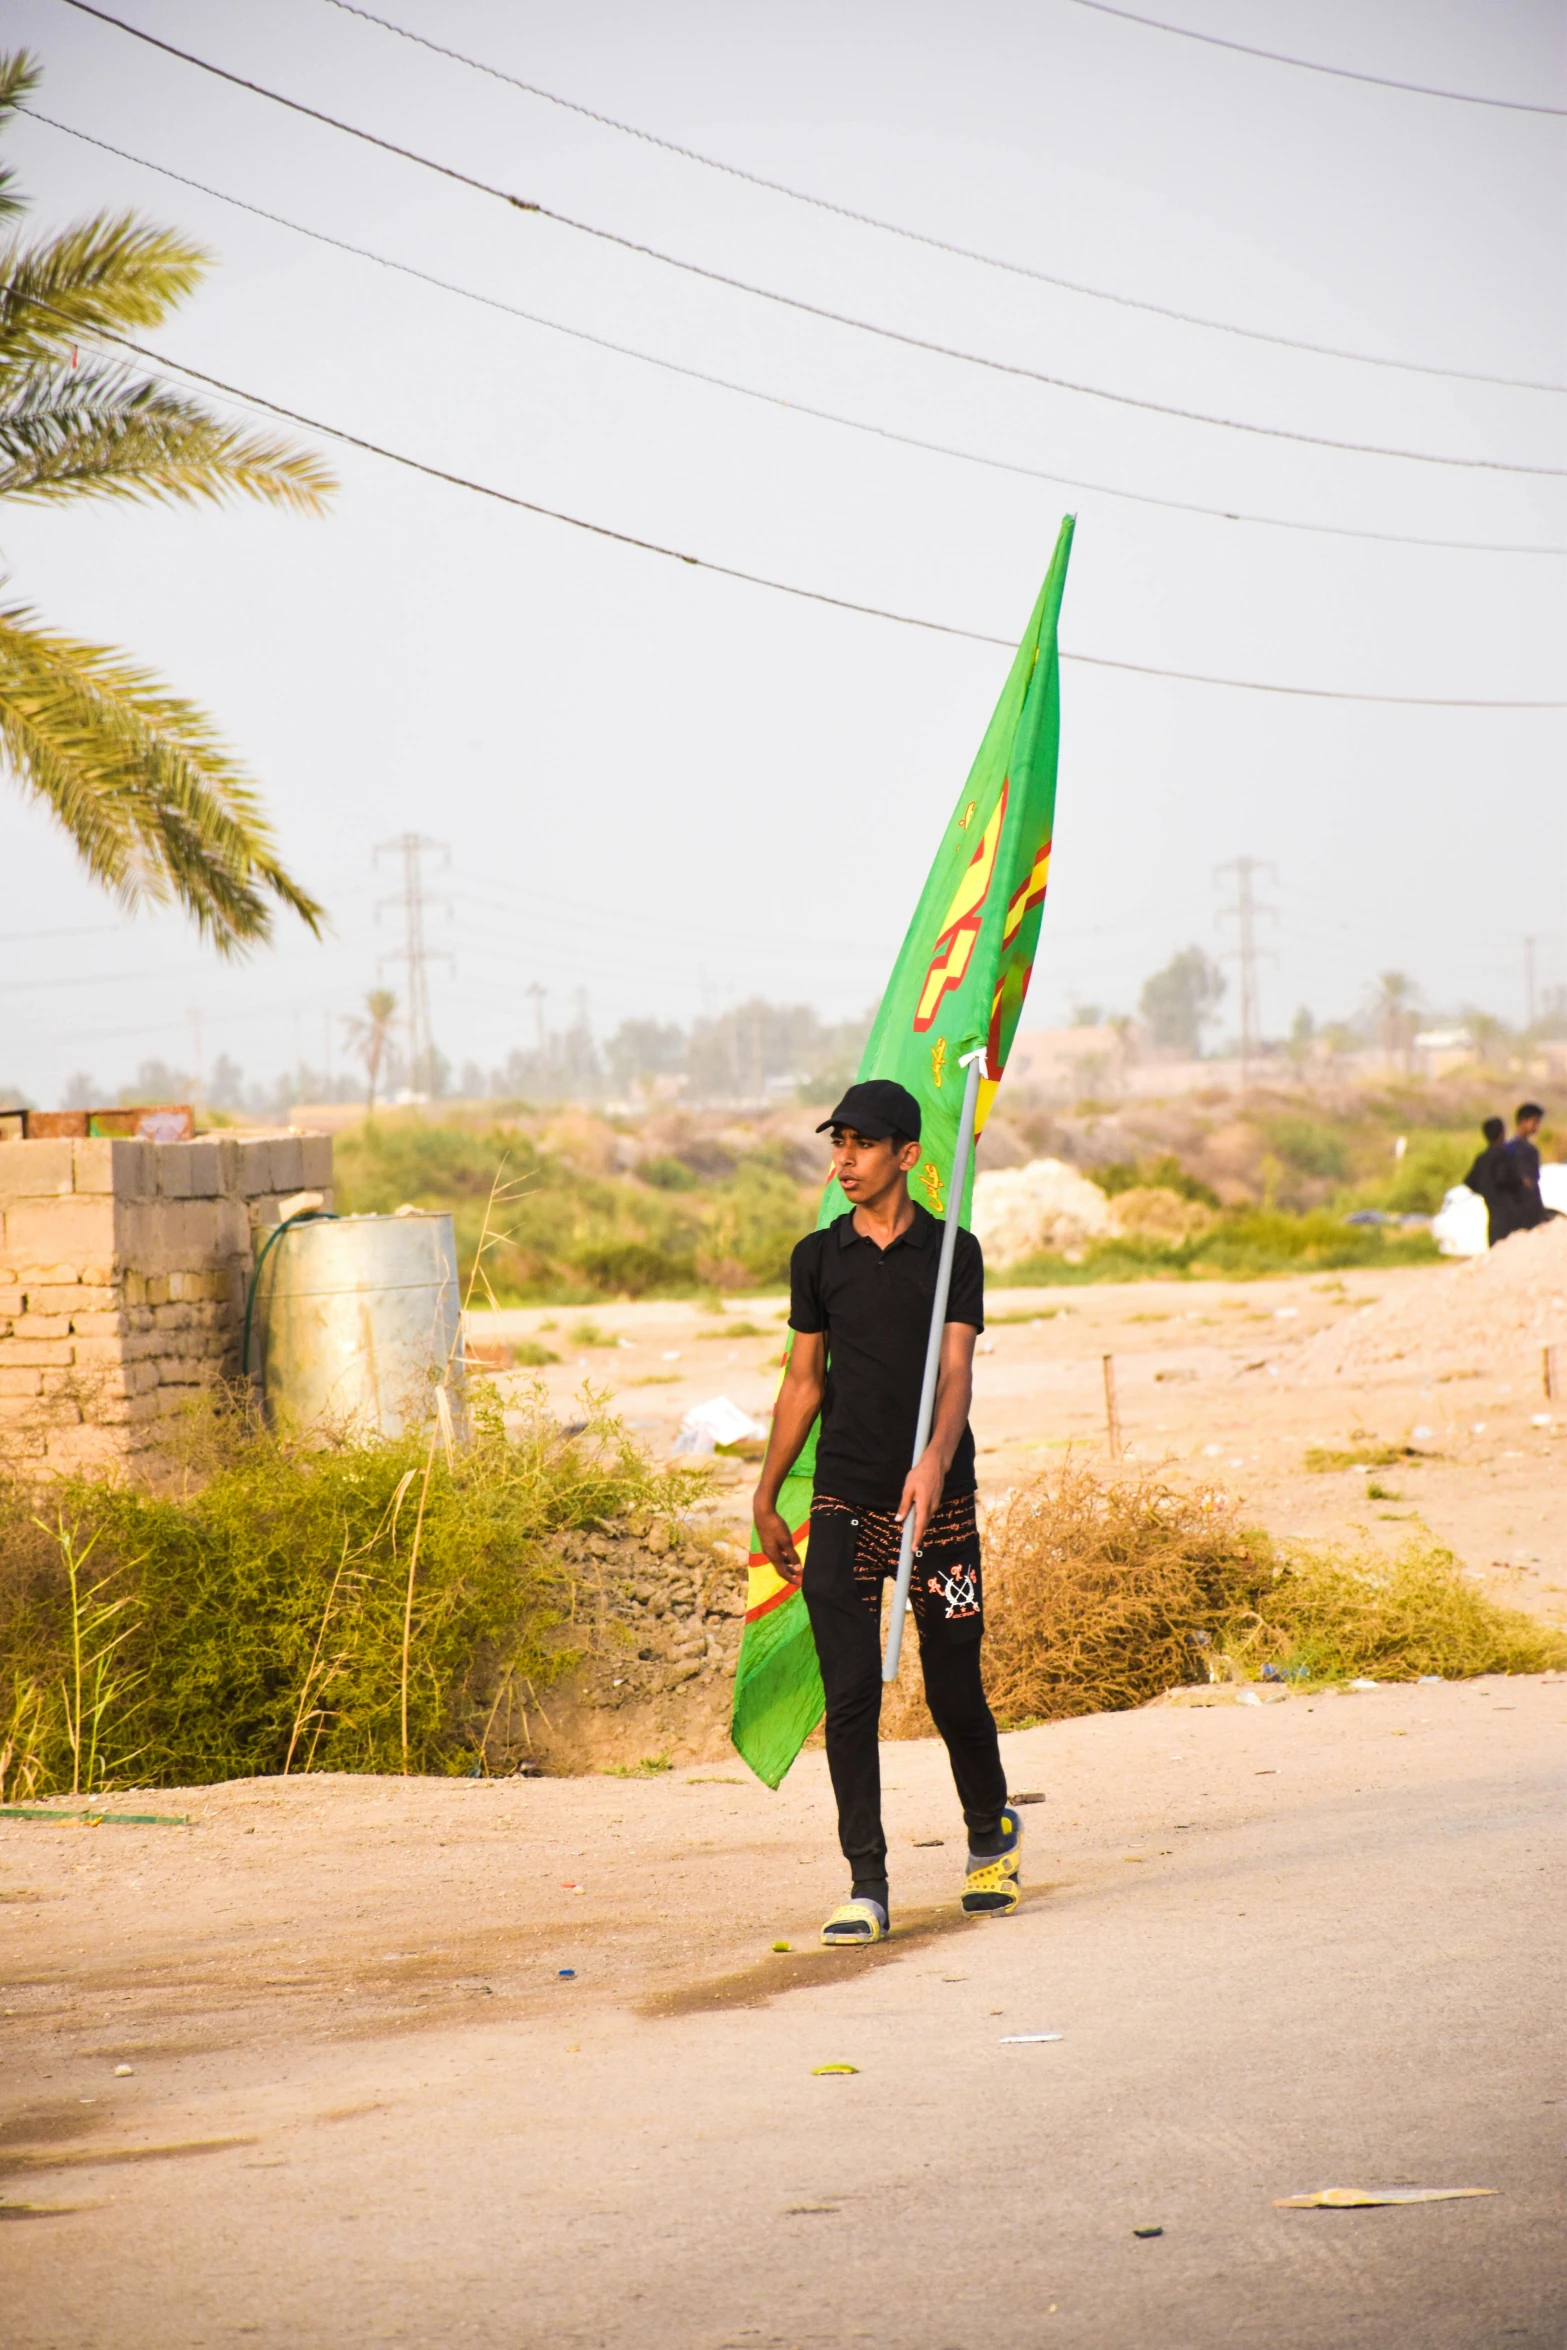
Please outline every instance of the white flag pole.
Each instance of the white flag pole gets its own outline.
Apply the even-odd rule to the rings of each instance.
[[[967,1074],[950,1180],[921,1392],[912,1465],[917,1465],[928,1444],[934,1415],[942,1345],[960,1211],[973,1142],[978,1089],[988,1047],[982,1047],[959,1059]],[[899,1562],[886,1641],[882,1681],[888,1685],[896,1679],[899,1668],[903,1630],[912,1575],[914,1518],[912,1508],[903,1523]]]

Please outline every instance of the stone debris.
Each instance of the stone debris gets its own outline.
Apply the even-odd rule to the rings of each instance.
[[[590,1650],[573,1692],[577,1704],[611,1712],[686,1688],[687,1683],[731,1682],[740,1642],[746,1605],[746,1571],[729,1544],[720,1545],[676,1521],[660,1518],[645,1521],[607,1521],[597,1530],[565,1537],[560,1548],[564,1561],[582,1576],[578,1622],[567,1628],[573,1641],[581,1643],[583,1613],[591,1612]]]

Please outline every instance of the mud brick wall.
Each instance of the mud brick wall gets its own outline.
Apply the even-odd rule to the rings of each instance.
[[[290,1133],[207,1137],[172,1143],[125,1139],[42,1139],[0,1143],[0,1459],[40,1470],[96,1469],[155,1452],[166,1417],[204,1388],[238,1375],[245,1296],[257,1247],[289,1196],[319,1190],[331,1206],[332,1144],[329,1135]]]

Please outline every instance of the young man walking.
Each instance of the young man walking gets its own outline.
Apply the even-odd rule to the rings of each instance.
[[[1021,1823],[1007,1799],[997,1734],[981,1680],[982,1590],[970,1410],[974,1345],[983,1325],[983,1267],[979,1244],[966,1229],[957,1231],[931,1438],[917,1463],[912,1460],[943,1226],[909,1195],[906,1176],[918,1160],[921,1114],[913,1094],[891,1080],[853,1085],[821,1129],[831,1135],[833,1168],[850,1209],[797,1244],[791,1262],[790,1354],[753,1510],[761,1546],[778,1572],[800,1583],[811,1623],[826,1699],[826,1746],[851,1891],[821,1931],[827,1945],[876,1943],[889,1931],[890,1905],[879,1769],[882,1585],[896,1577],[904,1519],[913,1514],[914,1562],[911,1592],[928,1707],[948,1752],[969,1838],[964,1910],[1009,1912],[1019,1901]],[[809,1540],[803,1565],[777,1505],[778,1491],[820,1416]]]
[[[1553,1212],[1544,1206],[1540,1186],[1541,1159],[1536,1139],[1544,1118],[1544,1109],[1532,1100],[1520,1104],[1516,1113],[1514,1134],[1506,1146],[1507,1155],[1512,1165],[1520,1199],[1514,1229],[1533,1229],[1553,1218]]]

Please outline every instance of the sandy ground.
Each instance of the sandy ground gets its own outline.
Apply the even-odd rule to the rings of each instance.
[[[1028,2350],[1057,2341],[1091,2350],[1560,2350],[1567,2337],[1567,2233],[1561,2226],[1564,1676],[1241,1702],[1227,1689],[1006,1738],[1011,1786],[1029,1794],[1025,1905],[1005,1922],[961,1919],[961,1831],[939,1747],[884,1748],[897,1931],[877,1953],[822,1953],[815,1929],[843,1888],[823,1756],[811,1750],[771,1796],[730,1756],[656,1776],[460,1782],[306,1778],[116,1799],[111,1809],[188,1815],[179,1827],[1,1820],[0,2341],[6,2350],[190,2350],[213,2345],[599,2350]],[[1246,1518],[1274,1529],[1391,1545],[1430,1529],[1505,1597],[1561,1620],[1567,1571],[1557,1434],[1527,1353],[1478,1379],[1301,1383],[1301,1339],[1428,1270],[1338,1279],[992,1293],[974,1415],[990,1495],[1074,1448],[1105,1458],[1102,1355],[1113,1353],[1128,1453],[1244,1499]],[[562,1418],[585,1374],[662,1450],[688,1404],[719,1392],[765,1412],[776,1358],[777,1299],[710,1312],[665,1304],[602,1309],[592,1319],[628,1345],[573,1344],[574,1313],[505,1315],[475,1335],[540,1333],[567,1358],[543,1376]],[[1279,2210],[1274,2199],[1326,2186],[1494,2187],[1486,2200],[1348,2212]],[[1426,1457],[1389,1471],[1308,1472],[1307,1447],[1414,1440]],[[741,1536],[751,1472],[731,1464],[718,1513]]]
[[[1013,1787],[1049,1797],[1028,1810],[1027,1901],[1009,1921],[962,1921],[954,1897],[962,1850],[940,1750],[912,1744],[886,1750],[897,1933],[880,1953],[821,1953],[813,1932],[840,1887],[822,1757],[809,1753],[776,1797],[732,1766],[635,1781],[260,1781],[155,1798],[190,1827],[0,1825],[0,1935],[6,1952],[0,2138],[0,2330],[8,2350],[186,2350],[243,2341],[289,2350],[372,2344],[794,2350],[861,2343],[911,2350],[1213,2350],[1473,2350],[1500,2343],[1559,2350],[1567,2301],[1567,2236],[1560,2222],[1564,1677],[1144,1710],[1033,1730],[1005,1740]],[[1358,2212],[1278,2210],[1274,2199],[1325,2186],[1489,2186],[1490,2199]]]
[[[1302,1381],[1293,1367],[1305,1339],[1371,1304],[1452,1278],[1447,1266],[1251,1282],[1143,1283],[1064,1289],[989,1289],[973,1406],[982,1495],[994,1497],[1072,1449],[1100,1463],[1107,1457],[1103,1356],[1111,1353],[1126,1457],[1240,1497],[1246,1520],[1278,1533],[1345,1539],[1367,1548],[1393,1548],[1429,1534],[1448,1546],[1505,1601],[1567,1623],[1567,1513],[1561,1506],[1561,1469],[1567,1450],[1567,1402],[1545,1398],[1539,1349],[1525,1346],[1480,1377],[1452,1377],[1400,1365],[1361,1380]],[[786,1302],[776,1297],[731,1302],[723,1312],[658,1302],[576,1312],[512,1311],[470,1317],[476,1339],[536,1337],[564,1358],[538,1375],[564,1418],[585,1378],[612,1393],[615,1407],[648,1445],[664,1451],[690,1405],[722,1393],[759,1419],[771,1409]],[[1306,1451],[1411,1443],[1425,1457],[1382,1470],[1308,1471]],[[720,1515],[743,1541],[752,1474],[731,1465]],[[587,1321],[617,1342],[608,1347],[573,1344],[570,1333]],[[758,1325],[768,1337],[730,1336],[734,1324]]]

